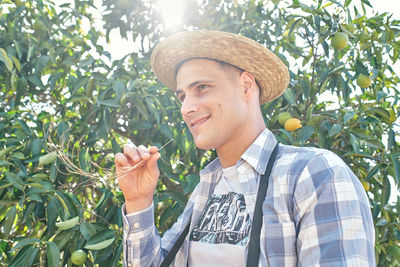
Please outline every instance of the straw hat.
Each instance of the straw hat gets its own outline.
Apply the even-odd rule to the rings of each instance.
[[[254,75],[261,89],[260,104],[267,103],[280,96],[288,86],[289,80],[289,75],[287,67],[284,64],[274,53],[255,41],[239,35],[225,32],[206,30],[198,30],[194,31],[181,32],[168,37],[156,46],[153,51],[151,57],[151,64],[154,72],[161,81],[172,90],[176,90],[176,75],[177,69],[183,61],[192,58],[207,58],[225,62],[238,67],[249,72]]]

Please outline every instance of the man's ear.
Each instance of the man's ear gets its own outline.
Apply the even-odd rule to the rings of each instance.
[[[241,73],[241,78],[243,86],[243,93],[246,99],[246,100],[250,100],[253,97],[257,97],[258,99],[258,93],[259,89],[254,76],[250,73],[246,71],[245,71]]]

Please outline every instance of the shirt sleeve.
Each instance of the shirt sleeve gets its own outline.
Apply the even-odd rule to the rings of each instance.
[[[294,215],[298,231],[297,247],[298,261],[298,266],[375,266],[374,240],[375,238],[374,227],[368,198],[360,182],[347,165],[335,153],[328,152],[315,155],[309,162],[299,177],[294,194]]]
[[[128,267],[135,266],[152,266],[154,262],[161,261],[162,255],[160,237],[154,223],[154,211],[153,204],[148,208],[144,210],[125,215],[125,203],[122,207],[123,221],[123,264]]]
[[[122,207],[123,227],[123,265],[126,267],[134,267],[146,266],[144,267],[159,266],[162,262],[162,261],[190,220],[193,209],[193,199],[196,194],[197,186],[191,195],[183,212],[178,218],[176,223],[168,230],[164,234],[162,238],[160,236],[154,222],[154,208],[153,203],[149,208],[126,215],[125,212],[125,203]],[[181,251],[183,250],[182,246],[175,258],[173,264],[176,266],[182,266],[186,255]]]

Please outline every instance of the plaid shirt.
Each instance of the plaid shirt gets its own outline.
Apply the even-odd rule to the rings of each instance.
[[[344,162],[335,154],[324,149],[295,147],[280,144],[277,158],[271,173],[269,185],[263,208],[263,225],[261,236],[259,266],[375,266],[374,239],[375,239],[374,228],[368,199],[361,183]],[[222,170],[218,157],[200,172],[200,181],[191,196],[184,211],[170,230],[168,230],[161,239],[154,224],[154,212],[152,206],[145,210],[124,216],[124,266],[159,266],[163,259],[187,224],[191,220],[190,232],[197,221],[209,197],[212,193],[221,176]],[[252,219],[255,204],[259,177],[265,172],[269,157],[277,141],[269,130],[265,129],[249,147],[236,164],[248,212]],[[172,266],[187,266],[189,244],[188,235],[173,262]]]

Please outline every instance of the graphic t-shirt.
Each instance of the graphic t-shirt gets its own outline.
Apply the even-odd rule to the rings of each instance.
[[[222,177],[216,186],[214,192],[210,197],[197,223],[190,234],[189,241],[190,241],[189,256],[189,266],[245,266],[245,249],[249,236],[251,225],[251,220],[246,208],[245,202],[236,168],[236,166],[223,169]]]

